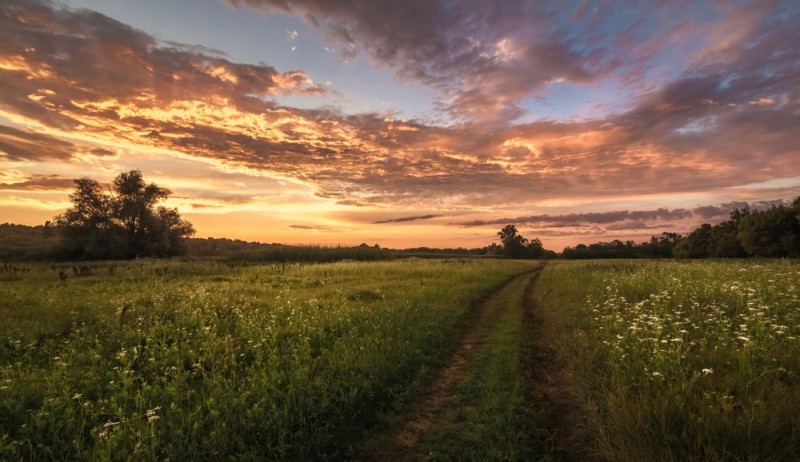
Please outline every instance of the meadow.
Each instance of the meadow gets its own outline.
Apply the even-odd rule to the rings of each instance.
[[[338,460],[358,457],[366,442],[381,441],[394,419],[417,400],[473,325],[484,326],[449,399],[415,451],[437,461],[472,454],[475,458],[636,461],[709,460],[800,460],[800,264],[790,260],[664,261],[550,261],[537,277],[511,278],[539,267],[537,262],[488,259],[406,260],[398,261],[235,265],[219,261],[144,260],[63,266],[21,265],[0,274],[0,460]],[[478,317],[482,306],[494,310],[482,322]]]
[[[597,459],[618,461],[665,460],[743,461],[800,460],[800,292],[800,264],[789,260],[735,260],[727,261],[620,261],[560,262],[548,266],[540,281],[541,315],[549,340],[560,358],[571,387],[569,391],[582,420],[582,448]]]
[[[390,262],[232,266],[218,262],[138,261],[69,267],[26,265],[0,277],[0,460],[215,460],[220,458],[290,460],[350,458],[367,431],[403,405],[428,377],[456,341],[475,304],[501,282],[531,267],[531,263],[494,260],[411,260]],[[67,281],[60,280],[59,271],[66,271]]]

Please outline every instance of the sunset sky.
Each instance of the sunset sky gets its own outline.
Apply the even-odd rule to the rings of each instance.
[[[661,1],[207,0],[3,0],[0,4],[0,221],[36,225],[67,209],[74,178],[88,176],[107,183],[120,172],[140,168],[145,178],[173,191],[169,204],[195,225],[199,237],[226,237],[265,242],[354,245],[364,242],[389,247],[481,247],[493,242],[500,227],[513,222],[525,237],[539,237],[548,249],[614,239],[642,241],[660,232],[687,232],[703,222],[717,223],[746,202],[761,207],[800,196],[800,1]]]

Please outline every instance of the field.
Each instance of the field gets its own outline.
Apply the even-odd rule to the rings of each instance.
[[[382,415],[402,406],[455,342],[473,307],[490,290],[510,276],[530,268],[532,263],[466,260],[434,261],[409,261],[232,267],[212,262],[158,262],[103,264],[99,267],[67,268],[67,283],[60,282],[58,267],[30,266],[24,271],[3,274],[0,283],[0,316],[3,320],[0,352],[0,459],[73,460],[77,459],[208,460],[234,454],[241,458],[300,460],[348,457],[366,430],[381,422]]]
[[[573,398],[582,416],[583,446],[602,460],[629,461],[656,460],[800,460],[800,264],[788,261],[737,261],[659,262],[560,262],[544,272],[539,286],[544,302],[541,313],[554,349],[560,354]]]
[[[543,268],[538,262],[472,259],[231,266],[218,262],[142,261],[72,266],[23,265],[0,276],[0,460],[191,460],[450,459],[501,460],[799,460],[800,451],[800,265],[791,261],[553,261]]]

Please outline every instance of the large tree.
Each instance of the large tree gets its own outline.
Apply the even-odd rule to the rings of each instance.
[[[497,234],[502,242],[503,253],[506,258],[541,258],[545,256],[547,252],[540,241],[537,237],[530,241],[519,234],[515,226],[511,224],[504,226]]]
[[[90,178],[77,179],[75,191],[69,197],[74,206],[55,218],[56,224],[65,239],[66,254],[71,258],[114,259],[144,256],[162,257],[180,255],[185,251],[181,241],[195,232],[191,224],[182,218],[176,209],[165,208],[156,204],[168,198],[171,192],[152,183],[146,184],[140,170],[131,170],[116,177],[109,189],[104,189],[99,182]]]

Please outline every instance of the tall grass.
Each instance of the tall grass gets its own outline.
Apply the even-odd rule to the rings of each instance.
[[[212,262],[183,263],[154,261],[117,263],[113,276],[105,263],[61,281],[56,268],[37,266],[15,278],[0,279],[0,417],[0,460],[97,460],[339,459],[349,457],[367,431],[404,403],[454,341],[471,305],[500,281],[529,267],[529,263],[474,260],[453,262],[406,260],[389,262],[232,267]]]
[[[573,378],[586,418],[586,444],[600,459],[620,461],[667,460],[800,460],[800,279],[800,265],[790,261],[755,262],[751,261],[652,262],[603,262],[551,264],[540,279],[546,317],[569,375]]]

